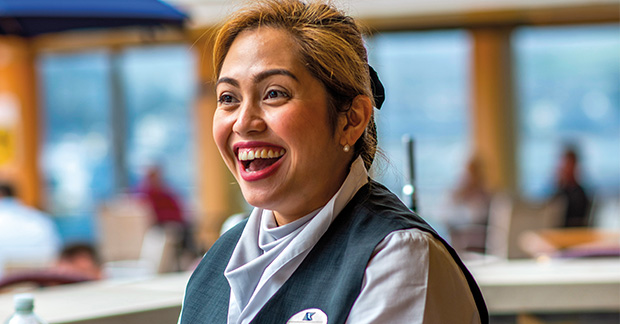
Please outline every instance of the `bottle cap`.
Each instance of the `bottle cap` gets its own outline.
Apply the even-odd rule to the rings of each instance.
[[[32,310],[33,310],[34,306],[34,297],[32,294],[28,293],[24,293],[20,294],[14,295],[14,304],[15,310],[25,311]]]

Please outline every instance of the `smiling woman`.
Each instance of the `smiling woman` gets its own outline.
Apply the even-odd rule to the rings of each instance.
[[[251,205],[273,210],[278,224],[287,224],[309,213],[325,204],[336,192],[344,180],[352,153],[343,152],[340,142],[348,141],[349,133],[355,131],[355,127],[337,129],[334,135],[329,130],[329,121],[327,105],[327,92],[323,84],[310,73],[298,58],[296,51],[281,51],[282,48],[296,49],[296,45],[292,37],[282,29],[266,27],[241,32],[232,44],[222,65],[217,86],[218,107],[214,117],[214,137],[222,156],[240,184],[244,196]],[[372,107],[370,101],[366,96],[365,107],[359,108],[368,120]],[[262,159],[263,150],[267,156],[269,151],[277,152],[279,156],[266,161]],[[343,125],[347,121],[342,119],[339,124]],[[358,128],[364,129],[359,122]]]
[[[409,210],[386,188],[370,179],[367,171],[374,157],[376,138],[372,106],[381,107],[380,83],[368,65],[361,32],[354,20],[329,5],[317,2],[306,3],[295,0],[271,0],[257,3],[236,13],[219,31],[214,51],[218,105],[214,117],[213,135],[221,155],[240,186],[245,199],[255,208],[248,219],[222,236],[205,256],[189,281],[180,319],[181,323],[287,323],[306,321],[316,323],[487,323],[488,317],[483,298],[474,280],[451,247],[420,218]],[[451,312],[444,311],[449,299]]]

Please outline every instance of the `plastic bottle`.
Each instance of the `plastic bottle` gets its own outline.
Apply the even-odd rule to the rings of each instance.
[[[14,296],[14,303],[15,313],[6,320],[4,324],[48,324],[40,318],[33,312],[34,308],[34,295],[25,293],[23,294],[18,294]]]

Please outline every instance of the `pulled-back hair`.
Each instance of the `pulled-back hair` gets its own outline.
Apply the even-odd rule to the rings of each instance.
[[[216,36],[214,51],[214,65],[216,77],[219,77],[224,60],[234,40],[242,31],[255,29],[261,27],[270,27],[284,30],[293,36],[301,61],[313,76],[322,82],[328,94],[328,113],[331,130],[333,135],[337,125],[338,117],[350,109],[353,99],[359,95],[366,95],[373,101],[366,48],[363,41],[361,29],[354,20],[329,4],[316,1],[307,3],[297,0],[260,0],[251,4],[235,13],[219,30]],[[354,145],[354,158],[359,155],[363,158],[366,168],[370,168],[376,152],[376,130],[373,115],[364,133]]]

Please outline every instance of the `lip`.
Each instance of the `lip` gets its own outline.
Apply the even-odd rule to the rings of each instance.
[[[239,173],[242,179],[249,182],[256,181],[264,179],[268,177],[275,172],[281,166],[283,159],[281,158],[277,161],[268,167],[261,170],[257,171],[250,172],[246,171],[243,165],[238,159],[238,153],[239,149],[244,148],[254,148],[261,147],[278,149],[283,149],[283,147],[269,143],[265,142],[252,141],[250,142],[241,142],[233,144],[233,150],[236,160]]]

